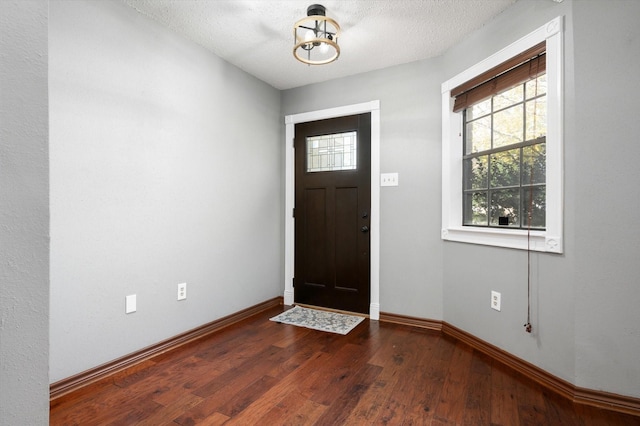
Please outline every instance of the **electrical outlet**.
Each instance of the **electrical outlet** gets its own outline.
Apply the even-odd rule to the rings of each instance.
[[[398,186],[399,182],[398,181],[398,173],[382,173],[381,176],[381,186]]]
[[[495,291],[491,291],[491,308],[495,310],[500,311],[501,309],[501,293]]]
[[[185,300],[187,296],[187,284],[185,283],[178,284],[177,300]]]
[[[132,295],[127,295],[125,299],[125,313],[127,314],[136,312],[136,295],[134,294]]]

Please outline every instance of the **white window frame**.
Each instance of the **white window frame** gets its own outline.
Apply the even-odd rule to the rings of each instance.
[[[441,236],[442,240],[493,246],[553,253],[563,253],[563,77],[563,17],[558,17],[531,33],[442,84],[442,223]],[[450,90],[497,65],[546,40],[547,74],[548,85],[547,100],[546,172],[546,230],[507,229],[469,226],[463,226],[462,212],[463,134],[463,112],[454,113]]]

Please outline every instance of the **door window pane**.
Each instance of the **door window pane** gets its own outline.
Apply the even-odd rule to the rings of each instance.
[[[357,167],[357,132],[354,131],[345,133],[315,136],[306,138],[307,163],[307,172],[335,171],[346,170],[355,170]]]

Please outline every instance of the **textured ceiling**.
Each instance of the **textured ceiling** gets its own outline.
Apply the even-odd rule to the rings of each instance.
[[[326,15],[336,20],[343,30],[339,40],[341,55],[337,61],[327,65],[309,66],[298,62],[293,56],[293,23],[306,16],[306,10],[313,0],[121,0],[126,4],[208,49],[224,59],[278,89],[287,89],[436,56],[441,54],[518,0],[321,0],[327,11]]]

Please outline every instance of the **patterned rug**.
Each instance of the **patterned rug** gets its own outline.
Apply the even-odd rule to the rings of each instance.
[[[331,332],[345,335],[365,319],[359,316],[343,314],[295,306],[295,307],[284,312],[270,319],[271,321],[303,327],[321,331]]]

